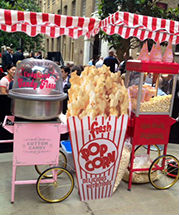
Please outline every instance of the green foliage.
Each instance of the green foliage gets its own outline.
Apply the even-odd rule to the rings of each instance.
[[[26,34],[22,32],[18,32],[12,33],[5,32],[0,30],[0,47],[5,45],[7,46],[11,46],[14,50],[19,47],[24,48],[22,49],[30,52],[32,50],[36,51],[37,50],[42,50],[44,49],[42,45],[43,36],[42,35],[38,35],[35,37],[31,37]],[[15,0],[15,1],[14,5],[10,4],[11,3],[6,0],[0,0],[0,8],[7,9],[23,11],[27,11],[40,12],[40,9],[36,2],[36,0]]]
[[[158,7],[156,3],[161,1],[159,0],[113,0],[115,1],[107,0],[101,0],[101,4],[99,6],[99,15],[100,19],[103,19],[113,13],[120,9],[120,11],[124,11],[143,15],[168,19],[179,20],[179,8],[172,9],[170,8],[166,11]],[[110,36],[101,31],[101,37],[109,42],[109,44],[117,50],[118,56],[120,60],[123,60],[123,55],[126,51],[127,55],[129,54],[129,49],[132,48],[136,48],[136,44],[138,47],[139,43],[138,39],[133,40],[129,39],[127,41],[119,36],[120,35],[112,35]]]

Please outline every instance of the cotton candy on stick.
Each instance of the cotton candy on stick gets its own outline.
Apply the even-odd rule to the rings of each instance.
[[[173,57],[172,44],[171,39],[168,43],[168,45],[163,56],[163,60],[162,58],[163,62],[168,62],[172,63],[174,58]]]

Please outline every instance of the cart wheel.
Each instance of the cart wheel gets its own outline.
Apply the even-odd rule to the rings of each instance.
[[[171,155],[163,155],[161,156],[160,156],[153,161],[150,167],[149,172],[148,174],[150,183],[156,188],[159,189],[163,189],[161,190],[167,189],[173,186],[177,181],[179,177],[179,170],[178,172],[179,165],[179,161],[175,156]],[[175,177],[170,177],[173,176]]]
[[[67,166],[67,159],[65,154],[60,150],[59,153],[59,162],[58,166],[63,167],[61,168],[66,168]],[[35,168],[39,175],[43,173],[42,172],[48,168],[49,168],[49,165],[35,165]],[[45,175],[43,176],[47,178],[50,177],[52,176],[50,175]],[[60,174],[60,171],[57,173]]]
[[[150,148],[150,153],[149,151],[150,155],[150,160],[153,161],[153,160],[161,155],[160,150],[160,148],[156,145],[151,145]],[[148,149],[148,145],[139,145],[141,146],[137,146],[135,149],[135,156],[138,156],[146,154]]]
[[[39,177],[36,184],[36,189],[38,194],[40,198],[47,202],[52,203],[60,202],[64,200],[72,193],[74,186],[74,179],[71,173],[67,170],[63,168],[59,167],[51,167],[43,172]],[[51,177],[45,178],[46,175],[54,175]],[[58,173],[60,172],[61,174]]]

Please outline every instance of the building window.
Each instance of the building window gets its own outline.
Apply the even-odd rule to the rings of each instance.
[[[94,12],[97,11],[98,11],[98,3],[99,1],[98,0],[94,0],[94,7],[93,8]]]
[[[60,51],[61,53],[61,37],[58,37],[57,40],[57,51]]]
[[[82,0],[81,11],[81,15],[84,16],[85,16],[86,10],[86,0]]]
[[[49,39],[47,39],[47,52],[49,52]]]
[[[47,5],[48,9],[50,6],[50,0],[48,0]]]
[[[72,1],[72,16],[75,16],[76,12],[76,0]]]
[[[62,47],[63,51],[62,51],[64,59],[66,59],[66,36],[64,34],[63,38]]]
[[[54,38],[52,38],[51,43],[51,51],[55,50],[54,49]]]
[[[67,6],[68,5],[64,6],[64,15],[67,15]]]
[[[156,2],[157,7],[158,7],[164,10],[167,10],[168,6],[168,4],[160,2]]]
[[[57,0],[52,0],[52,4],[55,4],[55,1]]]

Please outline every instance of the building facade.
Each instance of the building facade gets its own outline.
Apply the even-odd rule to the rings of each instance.
[[[64,61],[67,62],[73,62],[77,65],[82,64],[86,64],[92,56],[93,54],[94,43],[95,39],[93,38],[87,41],[85,41],[83,36],[78,39],[74,39],[64,35],[58,38],[54,38],[46,37],[45,42],[46,55],[49,52],[61,52]],[[42,0],[42,12],[47,13],[59,14],[71,16],[82,16],[89,17],[93,16],[94,11],[96,11],[98,6],[98,0],[46,0]]]

